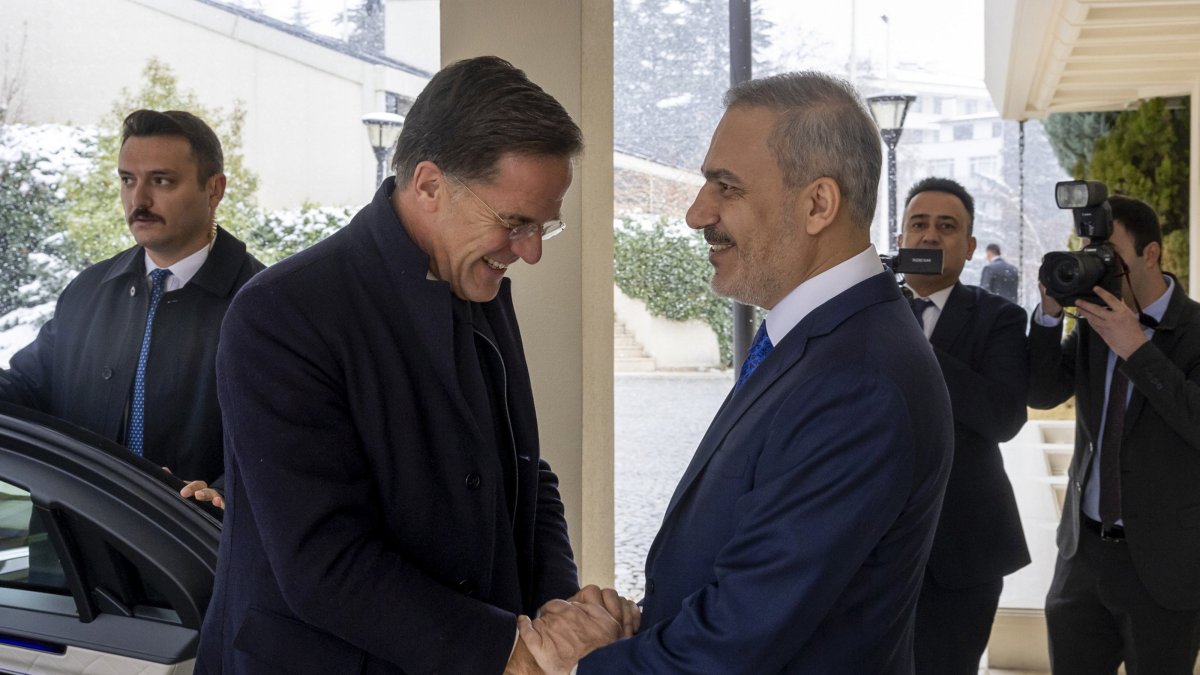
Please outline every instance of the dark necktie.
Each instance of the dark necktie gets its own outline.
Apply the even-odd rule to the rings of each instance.
[[[760,325],[750,346],[745,360],[742,365],[738,380],[735,385],[735,392],[741,387],[759,365],[773,349],[773,345],[766,331],[766,325],[764,320]]]
[[[1113,370],[1106,407],[1106,414],[1100,450],[1100,481],[1099,512],[1103,526],[1107,528],[1114,526],[1121,513],[1120,474],[1120,460],[1121,440],[1126,407],[1128,380],[1119,370],[1124,361],[1118,358]]]
[[[920,327],[924,328],[924,314],[926,309],[934,305],[933,301],[929,299],[913,298],[910,302],[912,310]]]
[[[155,269],[150,274],[152,283],[149,307],[136,369],[132,397],[128,441],[128,448],[135,454],[141,456],[144,451],[145,388],[145,375],[151,341],[153,321],[159,303],[164,293],[166,278],[172,273],[167,269]]]

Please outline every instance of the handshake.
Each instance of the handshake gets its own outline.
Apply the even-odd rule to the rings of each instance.
[[[519,616],[517,620],[519,638],[504,675],[544,674],[549,675],[570,675],[578,661],[592,651],[624,637],[630,637],[636,633],[640,625],[641,611],[634,602],[621,597],[615,590],[589,585],[567,600],[551,600],[540,609],[537,618]]]

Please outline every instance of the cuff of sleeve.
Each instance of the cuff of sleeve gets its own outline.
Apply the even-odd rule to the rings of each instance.
[[[1040,302],[1033,314],[1035,322],[1039,325],[1045,327],[1055,327],[1061,324],[1063,319],[1061,315],[1057,317],[1046,315],[1042,310]]]

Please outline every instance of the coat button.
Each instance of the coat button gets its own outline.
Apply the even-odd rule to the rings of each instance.
[[[109,367],[104,367],[101,374],[104,380],[108,380],[112,378],[113,374],[113,370]]]
[[[460,592],[469,597],[475,595],[475,585],[470,580],[464,579],[457,582],[457,587]]]
[[[470,490],[477,490],[480,486],[482,481],[480,476],[477,472],[472,472],[467,474],[464,480],[465,487]]]
[[[653,579],[647,579],[646,584],[645,591],[647,595],[652,595],[655,591],[655,585]]]

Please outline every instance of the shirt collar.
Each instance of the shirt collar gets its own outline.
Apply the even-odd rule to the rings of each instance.
[[[1143,308],[1142,313],[1151,316],[1157,321],[1161,322],[1165,314],[1175,286],[1175,281],[1170,275],[1163,275],[1167,285],[1166,291],[1158,298],[1153,302]]]
[[[773,345],[778,345],[799,322],[824,303],[861,282],[879,274],[883,269],[880,259],[873,245],[869,245],[864,251],[805,281],[794,289],[772,308],[766,320],[767,332]]]
[[[215,240],[215,236],[207,244],[197,251],[166,268],[170,270],[179,287],[186,285],[195,275],[207,260]],[[149,254],[145,251],[145,268],[147,277],[153,270],[160,269],[151,259]]]
[[[955,286],[953,284],[945,288],[937,291],[924,298],[933,302],[939,311],[943,310],[946,303]],[[912,291],[914,299],[920,299],[921,297],[919,293],[906,284],[906,287]]]

